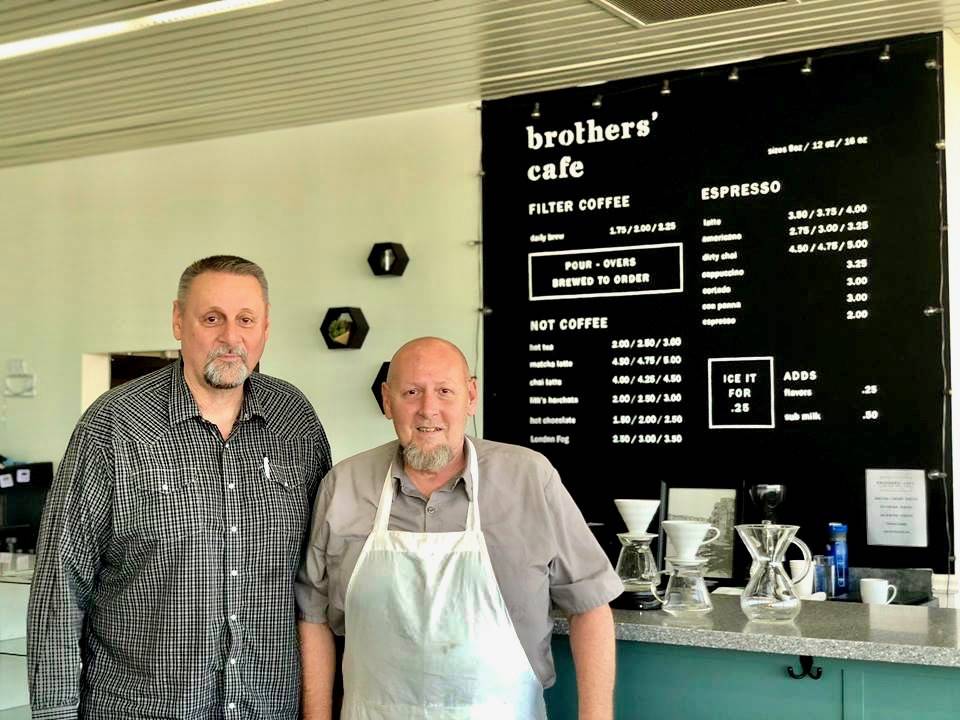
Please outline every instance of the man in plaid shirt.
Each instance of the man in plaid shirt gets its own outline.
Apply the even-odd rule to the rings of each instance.
[[[261,357],[269,330],[268,287],[260,267],[235,256],[214,256],[193,263],[182,275],[173,313],[173,333],[181,343],[181,361],[106,393],[86,411],[74,431],[44,509],[28,616],[28,664],[33,718],[295,719],[298,715],[300,674],[293,587],[313,498],[331,463],[328,441],[314,411],[302,393],[287,383],[252,371]]]

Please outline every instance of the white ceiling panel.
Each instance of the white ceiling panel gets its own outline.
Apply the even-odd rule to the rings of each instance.
[[[662,73],[777,54],[960,27],[960,0],[791,0],[730,11],[738,2],[708,0],[684,3],[684,12],[708,12],[688,18],[644,24],[628,21],[596,0],[284,0],[272,4],[149,29],[0,62],[0,167],[297,126],[642,75]],[[0,44],[200,4],[181,0],[141,1],[127,0],[3,0],[0,4]],[[627,4],[661,14],[669,2],[642,0]]]

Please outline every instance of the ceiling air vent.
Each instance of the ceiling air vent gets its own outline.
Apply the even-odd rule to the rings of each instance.
[[[646,25],[720,13],[775,5],[796,4],[796,0],[627,0],[591,0],[596,4],[628,22],[639,25]]]

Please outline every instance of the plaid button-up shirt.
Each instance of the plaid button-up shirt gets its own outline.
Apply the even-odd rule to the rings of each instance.
[[[73,434],[44,508],[28,617],[28,664],[33,718],[64,718],[291,719],[298,716],[300,678],[293,589],[311,505],[320,480],[330,468],[330,449],[319,420],[304,395],[287,383],[256,373],[245,384],[242,408],[230,438],[223,440],[216,426],[202,418],[178,362],[103,395],[84,415]]]

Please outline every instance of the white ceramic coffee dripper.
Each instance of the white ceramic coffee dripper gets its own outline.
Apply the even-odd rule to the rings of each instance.
[[[720,532],[718,528],[705,522],[681,520],[665,520],[661,524],[669,540],[670,549],[669,556],[684,560],[695,560],[700,547],[714,542],[719,538]],[[712,537],[706,537],[712,532]]]
[[[660,500],[626,499],[615,499],[616,506],[628,529],[628,534],[633,535],[645,534],[660,505]]]
[[[658,568],[649,546],[657,536],[646,531],[659,507],[660,500],[616,499],[615,503],[628,529],[627,533],[617,533],[622,546],[616,567],[616,571],[624,586],[625,591],[650,595],[659,578]]]

